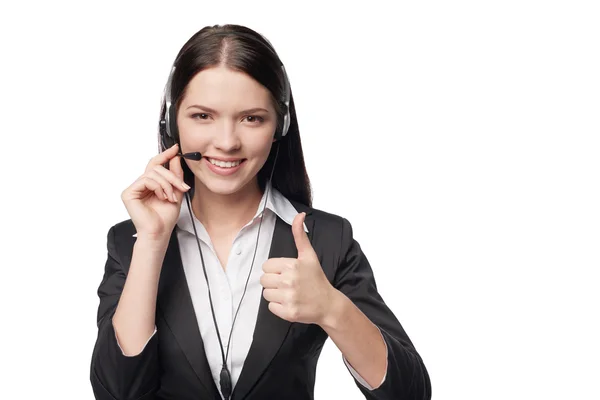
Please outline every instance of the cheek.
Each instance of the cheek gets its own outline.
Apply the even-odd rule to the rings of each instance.
[[[185,132],[180,132],[180,140],[183,147],[187,149],[198,149],[202,148],[202,149],[206,148],[208,142],[205,136],[199,135],[186,135]]]
[[[180,123],[178,124],[180,140],[181,144],[185,151],[193,151],[187,149],[205,149],[210,141],[210,137],[206,132],[202,132],[198,127],[193,125],[193,123],[186,122]]]
[[[272,143],[273,138],[272,134],[268,133],[259,137],[255,137],[246,141],[243,144],[243,148],[244,146],[246,151],[242,150],[245,154],[254,156],[254,157],[266,159],[270,152],[273,142]]]

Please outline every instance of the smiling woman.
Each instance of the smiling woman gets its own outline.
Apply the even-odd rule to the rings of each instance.
[[[107,236],[107,257],[104,276],[99,288],[98,337],[92,355],[90,377],[96,399],[256,399],[312,400],[317,362],[325,340],[330,337],[340,351],[344,363],[367,400],[431,398],[431,386],[427,369],[402,326],[378,293],[372,269],[354,236],[350,222],[341,216],[313,208],[309,179],[306,171],[291,88],[284,67],[271,44],[259,34],[241,25],[205,27],[189,39],[177,56],[167,83],[159,124],[160,153],[152,158],[139,178],[124,190],[121,197],[131,218],[111,226]]]

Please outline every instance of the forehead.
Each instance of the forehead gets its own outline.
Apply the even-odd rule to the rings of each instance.
[[[207,106],[224,106],[228,105],[233,106],[259,106],[266,107],[271,105],[271,95],[267,88],[262,85],[253,78],[244,72],[236,71],[224,66],[219,66],[205,69],[197,73],[189,82],[186,89],[186,94],[181,104],[196,104],[199,102]]]

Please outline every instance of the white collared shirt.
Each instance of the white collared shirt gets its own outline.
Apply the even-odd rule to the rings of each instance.
[[[258,208],[253,218],[242,228],[233,241],[225,270],[221,265],[206,229],[194,215],[194,220],[210,286],[211,295],[224,353],[227,354],[227,344],[233,320],[242,296],[252,261],[267,191],[266,189]],[[232,387],[235,387],[251,345],[262,294],[260,279],[263,273],[262,265],[268,258],[277,216],[290,225],[298,212],[290,202],[278,191],[268,184],[269,189],[264,218],[260,230],[259,241],[247,288],[234,324],[227,361],[232,380]],[[220,389],[220,374],[222,367],[222,355],[211,312],[206,281],[187,203],[185,199],[181,203],[180,213],[176,226],[176,230],[182,262],[206,355],[216,387]],[[369,390],[373,389],[352,367],[343,356],[344,362],[354,377]],[[156,333],[156,328],[148,340]],[[305,233],[309,231],[304,224]]]

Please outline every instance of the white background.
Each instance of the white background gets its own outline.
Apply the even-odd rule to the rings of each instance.
[[[400,320],[424,360],[430,374],[434,399],[600,399],[599,292],[600,240],[600,14],[595,1],[518,1],[336,2],[192,1],[146,2],[5,2],[0,9],[1,70],[0,114],[3,139],[2,206],[1,352],[2,399],[93,399],[88,369],[96,334],[97,291],[106,258],[106,233],[111,226],[128,217],[119,195],[139,175],[157,150],[156,131],[161,96],[172,60],[187,38],[206,25],[233,23],[244,24],[267,36],[286,65],[295,99],[308,171],[314,188],[314,207],[347,217],[376,274],[379,291]],[[362,399],[334,344],[328,340],[318,364],[315,399]]]

